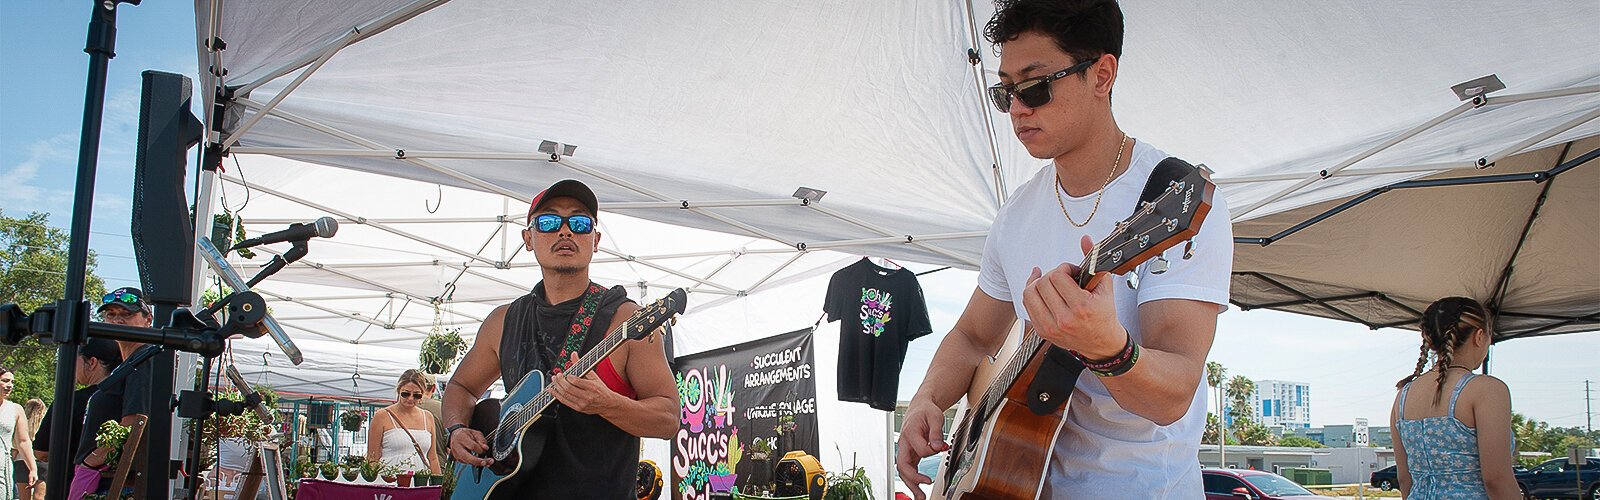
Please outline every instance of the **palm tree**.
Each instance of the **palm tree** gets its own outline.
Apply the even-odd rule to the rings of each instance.
[[[1225,391],[1234,406],[1228,410],[1228,415],[1236,420],[1254,417],[1251,406],[1251,401],[1256,389],[1254,382],[1250,379],[1241,375],[1236,375],[1226,382]]]
[[[1212,387],[1216,395],[1217,409],[1217,417],[1216,421],[1219,428],[1217,443],[1219,447],[1219,466],[1226,467],[1225,448],[1227,432],[1226,427],[1226,421],[1221,416],[1224,406],[1222,395],[1222,386],[1226,378],[1227,369],[1219,362],[1210,361],[1206,362],[1206,376],[1207,384]]]

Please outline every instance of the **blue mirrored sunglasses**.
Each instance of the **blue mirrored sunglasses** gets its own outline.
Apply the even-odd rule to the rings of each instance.
[[[102,300],[104,304],[119,303],[134,305],[140,304],[141,298],[134,294],[125,292],[121,293],[112,292],[105,295]]]
[[[588,234],[594,230],[594,218],[588,215],[576,214],[564,217],[556,214],[538,214],[534,219],[533,229],[542,233],[556,233],[564,223],[569,227],[574,234]]]

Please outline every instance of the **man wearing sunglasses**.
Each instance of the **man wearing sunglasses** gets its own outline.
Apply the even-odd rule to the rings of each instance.
[[[588,269],[601,240],[595,221],[599,207],[594,193],[580,181],[563,179],[542,192],[531,202],[527,228],[522,232],[524,247],[535,255],[543,278],[529,294],[494,310],[483,323],[473,345],[449,381],[443,406],[451,455],[462,464],[487,466],[492,461],[481,457],[489,447],[482,433],[467,427],[475,403],[498,375],[509,391],[535,369],[549,376],[579,358],[639,308],[620,286],[607,289],[591,282]],[[631,498],[639,453],[639,437],[671,438],[678,430],[678,397],[673,375],[668,367],[659,333],[642,340],[625,342],[589,374],[577,377],[562,373],[547,378],[548,389],[560,404],[543,421],[548,428],[543,454],[533,470],[508,478],[495,488],[497,492],[510,488],[520,498]]]
[[[1167,251],[1166,270],[1147,264],[1131,272],[1138,280],[1115,275],[1090,292],[1076,285],[1077,266],[1091,247],[1132,214],[1153,168],[1168,155],[1120,130],[1112,113],[1111,96],[1122,59],[1123,15],[1115,0],[1001,0],[985,34],[1000,50],[999,83],[988,89],[992,104],[1010,117],[1014,134],[1031,155],[1045,161],[1031,179],[1017,188],[998,213],[986,240],[977,287],[968,305],[939,348],[921,387],[909,404],[898,446],[898,473],[919,500],[931,479],[915,470],[919,459],[949,449],[943,434],[943,412],[963,396],[972,381],[977,361],[999,350],[1015,318],[1027,319],[1041,339],[1074,352],[1091,368],[1077,378],[1062,426],[1054,441],[1037,443],[1052,450],[1040,494],[1044,498],[1204,498],[1196,455],[1207,412],[1200,382],[1220,311],[1226,310],[1232,253],[1229,213],[1220,195],[1193,241],[1193,255]]]
[[[151,372],[148,361],[159,348],[135,342],[116,341],[122,361],[101,380],[85,407],[85,417],[75,459],[76,466],[68,498],[76,498],[79,492],[104,492],[110,485],[103,472],[110,470],[106,459],[110,449],[96,446],[95,437],[101,424],[108,421],[117,421],[123,425],[132,425],[140,415],[147,415],[151,388]],[[142,299],[142,289],[123,286],[105,295],[97,311],[106,323],[148,328],[152,325],[152,307]]]

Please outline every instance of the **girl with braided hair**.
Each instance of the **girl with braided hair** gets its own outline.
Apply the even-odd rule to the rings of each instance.
[[[1473,298],[1448,297],[1431,304],[1424,313],[1420,327],[1423,341],[1415,372],[1398,383],[1399,393],[1392,409],[1391,428],[1395,429],[1394,446],[1400,489],[1408,499],[1522,499],[1512,468],[1514,445],[1511,426],[1511,405],[1508,387],[1496,377],[1472,373],[1485,361],[1492,341],[1488,311]],[[1430,356],[1434,362],[1428,370]]]

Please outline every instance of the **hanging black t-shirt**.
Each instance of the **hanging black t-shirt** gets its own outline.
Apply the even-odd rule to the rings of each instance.
[[[831,279],[823,308],[830,321],[841,321],[838,382],[839,400],[866,403],[876,409],[893,412],[897,401],[899,375],[908,342],[932,332],[923,294],[915,274],[909,270],[885,268],[863,259],[835,273]]]

